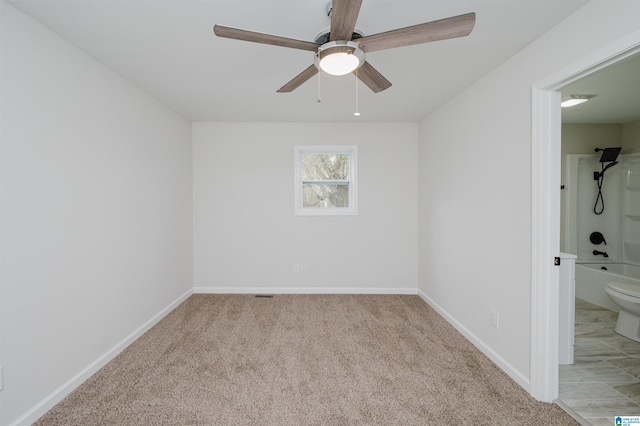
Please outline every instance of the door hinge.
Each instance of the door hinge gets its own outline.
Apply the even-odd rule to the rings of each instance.
[[[561,263],[561,258],[559,257],[554,257],[554,264],[555,266],[559,266]]]

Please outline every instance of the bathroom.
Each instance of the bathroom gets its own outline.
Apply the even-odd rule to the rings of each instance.
[[[562,108],[561,189],[561,220],[560,251],[577,255],[576,279],[586,274],[581,266],[592,264],[626,264],[631,276],[640,265],[640,53],[612,65],[564,87],[562,91],[563,100],[573,98],[591,98],[585,102],[569,108]],[[605,292],[606,284],[599,287],[581,281],[576,283],[576,296],[595,304],[615,311],[619,309]],[[596,271],[603,271],[600,267],[594,266]]]
[[[561,252],[577,255],[575,270],[575,355],[573,364],[560,366],[560,400],[591,424],[612,424],[615,415],[640,415],[640,315],[625,316],[618,322],[620,306],[636,300],[625,296],[630,292],[638,295],[637,308],[640,314],[640,55],[636,55],[564,87],[561,100],[587,98],[585,103],[569,108],[562,108]]]

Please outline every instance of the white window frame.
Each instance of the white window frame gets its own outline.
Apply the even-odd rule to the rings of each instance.
[[[327,216],[350,215],[358,215],[358,210],[357,163],[357,146],[353,145],[343,145],[329,146],[322,145],[318,146],[294,146],[294,178],[295,186],[294,191],[295,197],[295,207],[294,212],[296,216]],[[343,208],[339,207],[331,208],[306,208],[302,206],[303,198],[302,161],[302,157],[306,154],[345,154],[349,155],[349,177],[348,181],[349,189],[349,207]]]

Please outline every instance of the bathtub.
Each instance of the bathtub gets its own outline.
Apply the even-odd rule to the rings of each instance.
[[[613,303],[605,291],[606,286],[608,282],[632,283],[638,285],[640,290],[640,267],[634,265],[618,263],[581,263],[578,261],[575,266],[575,293],[576,297],[617,312],[619,311],[619,307]]]

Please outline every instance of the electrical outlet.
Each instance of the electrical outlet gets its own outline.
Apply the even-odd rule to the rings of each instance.
[[[492,310],[491,312],[490,325],[497,329],[499,328],[499,314],[496,312]]]
[[[299,273],[300,271],[300,265],[298,264],[293,264],[293,272],[295,273]]]

